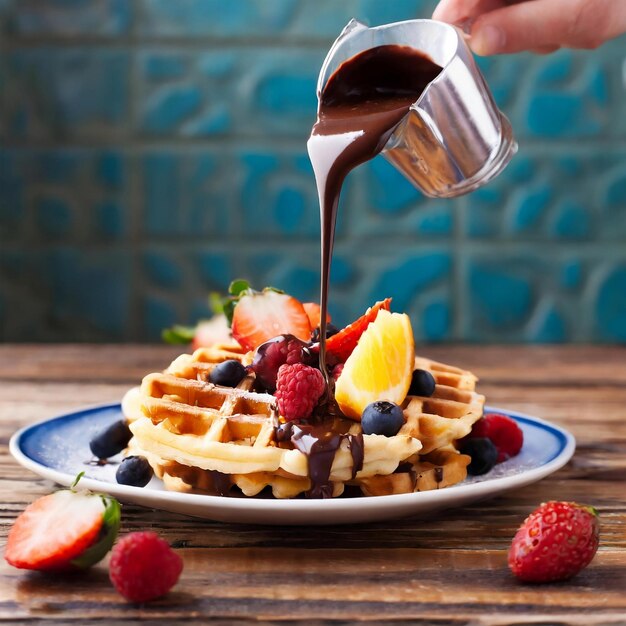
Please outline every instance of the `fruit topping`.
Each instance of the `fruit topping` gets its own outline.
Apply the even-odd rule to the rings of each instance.
[[[492,469],[496,463],[498,452],[496,446],[487,438],[475,438],[465,439],[460,442],[459,451],[463,454],[471,456],[471,461],[467,468],[468,473],[472,475],[481,475],[486,473]]]
[[[340,330],[334,325],[328,322],[326,329],[326,337],[327,339],[337,334]],[[315,343],[319,342],[320,336],[320,326],[315,327],[311,335],[311,342]]]
[[[120,505],[114,498],[85,491],[70,490],[58,491],[38,499],[31,503],[17,519],[9,532],[5,555],[7,562],[18,568],[35,570],[58,571],[87,568],[101,560],[110,549],[116,538],[120,522]]]
[[[597,551],[599,540],[599,523],[597,511],[593,507],[581,505],[571,502],[558,502],[552,501],[543,504],[527,517],[515,535],[508,556],[509,567],[518,578],[526,582],[538,583],[565,580],[575,575],[590,563]]]
[[[118,592],[127,599],[133,602],[143,602],[158,598],[166,594],[177,583],[183,568],[183,563],[181,558],[169,545],[166,541],[153,532],[135,532],[127,535],[121,539],[112,551],[109,568],[110,580]]]
[[[523,432],[517,423],[511,418],[505,415],[499,414],[485,414],[484,417],[475,423],[468,438],[481,437],[488,438],[495,446],[498,452],[497,461],[498,464],[518,454],[522,448],[523,442]]]
[[[311,333],[311,327],[309,318],[302,304],[297,299],[284,293],[268,288],[259,293],[249,288],[239,292],[233,313],[232,322],[232,332],[233,336],[245,350],[253,350],[269,339],[281,334],[291,334],[305,341],[309,340]]]
[[[126,448],[132,436],[126,420],[118,420],[101,431],[90,440],[89,446],[93,455],[100,459],[107,459],[117,454]]]
[[[431,373],[427,370],[419,369],[413,370],[412,378],[408,394],[413,396],[430,397],[434,394],[436,384],[435,379]]]
[[[278,371],[281,365],[288,364],[302,363],[313,366],[317,364],[319,358],[308,350],[308,344],[294,336],[288,334],[275,337],[259,346],[256,351],[250,369],[255,372],[256,379],[264,389],[271,393],[275,391]]]
[[[278,371],[275,394],[280,414],[288,421],[309,418],[325,390],[325,382],[321,373],[318,369],[299,363],[281,365]]]
[[[361,336],[367,328],[377,317],[380,310],[384,310],[389,311],[391,300],[392,299],[388,298],[383,301],[377,303],[368,309],[366,313],[355,321],[350,324],[328,339],[326,345],[327,359],[332,363],[345,362],[352,353],[356,346]]]
[[[339,363],[333,367],[332,370],[332,377],[335,382],[336,382],[342,373],[345,366],[345,364],[343,363]]]
[[[321,308],[319,304],[312,302],[303,303],[303,307],[308,315],[311,328],[314,329],[320,326],[321,318]],[[330,322],[331,318],[327,313],[327,323]]]
[[[404,423],[404,417],[402,408],[393,402],[383,401],[376,401],[366,406],[361,418],[362,429],[364,434],[371,435],[369,434],[383,435],[389,437],[396,435]]]
[[[153,470],[146,458],[139,456],[127,456],[120,464],[116,472],[116,479],[118,483],[131,486],[144,487],[151,479],[153,475]]]
[[[231,332],[226,318],[224,314],[217,314],[210,319],[200,321],[195,328],[191,346],[193,350],[203,347],[208,347],[222,343],[228,343],[232,341]]]
[[[366,406],[371,403],[383,399],[401,405],[406,396],[410,385],[415,360],[413,335],[409,317],[405,314],[392,313],[382,308],[377,313],[375,321],[369,324],[361,336],[358,344],[346,362],[335,386],[335,398],[340,409],[347,416],[359,421]]]
[[[211,371],[208,378],[209,382],[218,385],[226,387],[236,387],[246,375],[246,369],[238,360],[230,359],[222,362],[216,365]]]

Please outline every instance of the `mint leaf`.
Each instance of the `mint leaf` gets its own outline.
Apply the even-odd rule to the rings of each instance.
[[[209,309],[216,315],[220,314],[224,312],[224,306],[228,298],[224,296],[218,292],[210,292],[208,298]]]
[[[243,292],[251,290],[250,284],[244,279],[235,279],[230,283],[228,291],[231,295],[235,297],[239,297]]]
[[[228,326],[232,326],[233,315],[235,306],[237,301],[234,299],[226,299],[223,303],[223,312],[227,320]]]
[[[177,345],[190,343],[194,338],[196,331],[196,327],[185,326],[181,325],[175,325],[170,328],[164,329],[161,334],[163,341],[169,344]]]

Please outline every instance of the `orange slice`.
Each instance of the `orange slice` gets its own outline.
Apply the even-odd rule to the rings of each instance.
[[[359,420],[364,409],[369,403],[380,400],[385,400],[401,404],[407,395],[414,366],[415,352],[413,334],[409,317],[405,314],[391,313],[385,310],[380,310],[374,322],[370,324],[360,338],[356,347],[346,362],[343,370],[336,383],[335,398],[341,411],[347,416]]]

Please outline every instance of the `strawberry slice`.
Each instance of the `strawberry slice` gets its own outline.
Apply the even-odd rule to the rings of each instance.
[[[319,304],[314,302],[307,302],[302,305],[309,318],[311,328],[314,329],[318,328],[320,326],[321,318],[321,308]],[[327,313],[327,322],[331,322],[331,317]]]
[[[356,346],[361,336],[368,326],[376,319],[378,312],[382,309],[389,311],[390,309],[391,298],[386,298],[385,300],[377,302],[367,310],[365,314],[350,324],[334,335],[327,339],[326,344],[326,351],[327,355],[334,363],[344,363],[350,355]]]
[[[222,314],[218,314],[207,320],[200,321],[195,328],[195,333],[191,345],[192,351],[202,347],[209,347],[216,344],[232,342],[231,332],[226,317]]]
[[[235,340],[246,350],[252,350],[268,340],[282,334],[291,334],[304,341],[309,341],[311,333],[311,326],[308,315],[301,302],[291,296],[268,288],[260,292],[249,290],[243,293],[239,298],[234,308],[232,322],[232,334]]]
[[[8,563],[18,568],[36,570],[63,570],[88,567],[102,559],[114,543],[120,521],[120,505],[115,499],[84,491],[62,490],[38,499],[29,505],[16,520],[8,535],[5,558]]]

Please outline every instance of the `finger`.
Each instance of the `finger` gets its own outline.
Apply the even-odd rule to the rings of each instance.
[[[484,55],[503,53],[510,53],[540,48],[564,46],[582,48],[595,48],[606,40],[623,32],[626,28],[626,3],[622,0],[528,0],[528,1],[496,9],[477,18],[472,27],[470,45],[477,54]]]
[[[539,47],[531,49],[530,51],[537,54],[541,54],[543,55],[552,53],[560,49],[560,46],[554,45],[547,45],[545,46]]]
[[[432,18],[436,20],[443,21],[452,24],[458,24],[472,20],[484,13],[506,5],[505,0],[441,0],[433,13]]]

